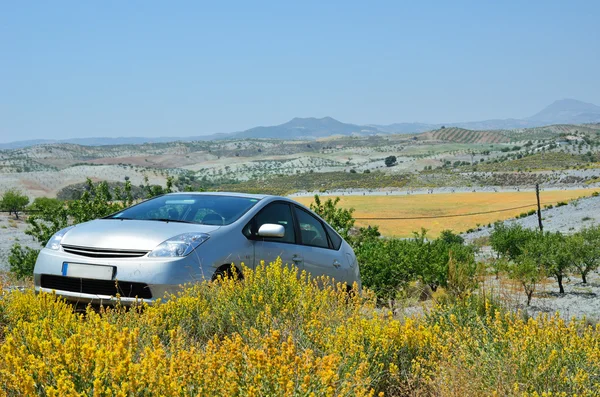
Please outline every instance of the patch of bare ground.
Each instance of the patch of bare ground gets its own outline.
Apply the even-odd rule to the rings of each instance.
[[[544,313],[549,314],[557,313],[563,318],[567,320],[571,318],[586,319],[593,323],[600,322],[600,275],[595,272],[588,275],[588,282],[584,284],[578,275],[569,276],[564,283],[565,293],[559,294],[557,282],[551,278],[544,279],[536,288],[530,306],[526,305],[526,297],[520,284],[503,276],[498,277],[488,276],[480,287],[480,292],[500,298],[509,307],[515,310],[519,310],[528,315],[533,316]]]
[[[37,197],[38,196],[43,196],[48,195],[51,191],[52,190],[33,180],[25,178],[21,180],[22,186],[25,191],[31,192],[35,192]]]

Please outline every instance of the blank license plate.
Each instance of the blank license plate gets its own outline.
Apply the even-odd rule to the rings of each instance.
[[[62,268],[62,275],[69,277],[85,278],[94,279],[111,280],[113,277],[115,267],[111,266],[91,265],[84,264],[70,263],[64,262]]]

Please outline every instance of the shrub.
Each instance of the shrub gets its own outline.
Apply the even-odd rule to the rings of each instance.
[[[392,155],[385,158],[384,162],[387,167],[390,167],[396,165],[397,161],[397,157]]]
[[[557,207],[565,206],[569,204],[568,203],[563,201],[561,201],[557,203],[556,206]]]
[[[370,295],[349,297],[342,286],[333,286],[327,279],[313,280],[275,262],[270,266],[258,266],[256,270],[244,269],[244,283],[227,279],[195,285],[170,298],[168,302],[151,306],[143,305],[142,310],[102,309],[97,312],[89,308],[84,315],[74,313],[71,307],[51,294],[13,291],[0,295],[0,395],[133,395],[270,395],[360,396],[385,395],[500,395],[504,396],[563,395],[596,396],[600,362],[599,329],[578,321],[567,322],[557,316],[544,315],[531,319],[506,311],[495,301],[474,294],[435,306],[423,317],[394,318],[390,313],[376,309]]]
[[[32,276],[39,250],[33,249],[29,247],[22,247],[19,243],[15,243],[11,248],[8,260],[10,272],[15,275],[19,279],[23,279]]]
[[[414,237],[409,240],[369,238],[354,247],[361,270],[361,275],[364,285],[374,290],[378,298],[383,301],[395,299],[398,293],[405,289],[411,282],[418,281],[427,286],[434,292],[440,286],[444,287],[448,286],[449,272],[462,272],[474,276],[476,267],[473,248],[462,244],[462,238],[447,231],[438,239],[431,241],[426,240],[426,233],[424,229],[419,233],[414,233]],[[452,260],[454,266],[462,267],[450,270],[449,265]],[[462,288],[458,287],[454,289],[462,294]]]

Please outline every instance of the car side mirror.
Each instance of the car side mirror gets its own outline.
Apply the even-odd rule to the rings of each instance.
[[[279,224],[271,224],[267,223],[260,226],[257,235],[260,237],[283,238],[285,234],[285,230],[283,226]]]

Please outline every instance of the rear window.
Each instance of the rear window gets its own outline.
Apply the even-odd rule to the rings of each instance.
[[[226,225],[236,221],[260,200],[243,197],[208,195],[191,195],[165,195],[138,204],[106,218],[109,219],[156,220],[214,225]]]

